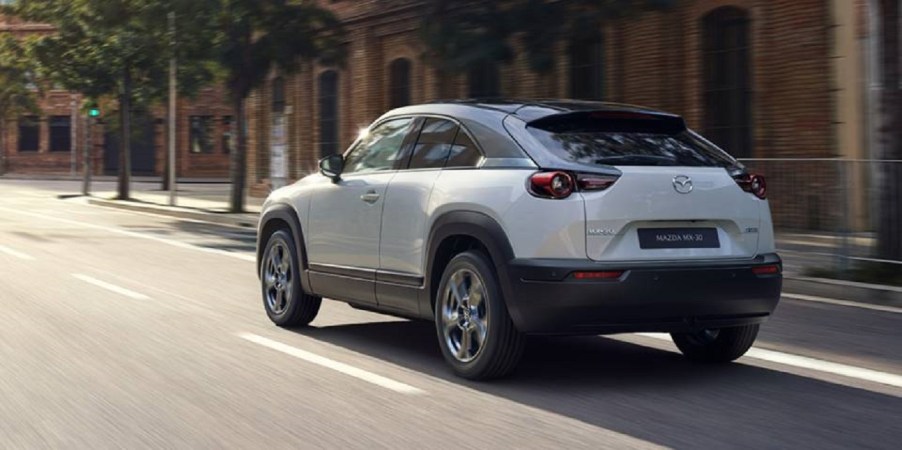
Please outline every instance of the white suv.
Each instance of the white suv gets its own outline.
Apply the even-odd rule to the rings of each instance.
[[[272,193],[265,203],[258,234],[258,271],[267,315],[279,326],[303,326],[314,320],[323,297],[343,301],[355,307],[410,318],[434,320],[441,352],[457,374],[474,380],[502,376],[514,369],[523,351],[525,334],[590,334],[647,331],[669,332],[684,355],[696,361],[731,361],[743,355],[753,343],[760,325],[775,309],[781,292],[781,261],[776,253],[764,178],[747,173],[738,161],[689,129],[680,117],[644,108],[617,104],[558,100],[554,101],[465,101],[436,103],[399,108],[381,117],[344,154],[323,158],[320,172]]]

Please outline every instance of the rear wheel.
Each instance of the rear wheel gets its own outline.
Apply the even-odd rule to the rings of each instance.
[[[523,353],[525,338],[515,327],[506,308],[497,279],[488,258],[479,251],[468,251],[455,256],[446,267],[438,290],[435,308],[435,318],[439,343],[444,357],[457,375],[474,380],[497,378],[507,375],[515,369]]]
[[[672,338],[675,344],[687,359],[700,362],[728,362],[733,361],[744,355],[752,346],[757,336],[759,329],[759,324],[718,329],[712,329],[689,333],[671,333]]]
[[[303,291],[300,276],[300,268],[295,244],[291,234],[286,230],[279,230],[272,235],[267,243],[261,265],[261,280],[263,301],[267,314],[273,323],[281,327],[303,326],[309,324],[316,316],[320,308],[322,299],[308,294]]]

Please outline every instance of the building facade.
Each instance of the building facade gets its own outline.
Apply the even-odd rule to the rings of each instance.
[[[579,42],[560,41],[555,69],[548,75],[531,73],[522,54],[508,64],[484,65],[464,75],[441,73],[424,61],[419,29],[426,5],[414,0],[324,1],[341,17],[348,31],[348,62],[341,68],[311,64],[294,76],[271,75],[273,79],[249,98],[249,177],[252,195],[265,195],[279,179],[294,180],[316,170],[317,160],[327,154],[343,151],[369,122],[393,107],[437,99],[493,96],[581,98],[640,104],[684,115],[688,124],[752,166],[761,158],[867,158],[865,140],[863,37],[866,33],[864,0],[683,0],[671,9],[649,12],[604,26],[598,39]],[[785,199],[774,208],[788,212],[800,207]],[[826,195],[820,208],[827,212],[831,200]],[[776,181],[775,190],[794,188]]]
[[[116,123],[118,111],[105,109],[98,120],[88,120],[83,109],[84,99],[80,94],[51,88],[37,98],[39,111],[15,117],[5,117],[0,123],[4,127],[3,140],[0,144],[0,173],[53,175],[82,174],[85,153],[89,147],[93,172],[98,175],[119,173],[119,141]],[[179,100],[177,110],[177,173],[180,178],[227,178],[233,131],[234,115],[222,87],[211,87],[201,91],[195,98]],[[131,165],[133,175],[158,176],[164,173],[167,153],[167,125],[165,108],[158,106],[144,112],[134,112],[134,117]],[[10,34],[17,37],[54,32],[52,26],[22,22],[16,18],[0,16],[0,34]]]

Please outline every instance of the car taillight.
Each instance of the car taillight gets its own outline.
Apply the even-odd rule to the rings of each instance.
[[[779,274],[781,270],[779,265],[765,265],[761,266],[756,266],[752,268],[753,273],[760,276],[763,275],[772,275]]]
[[[574,175],[563,171],[538,172],[530,177],[529,190],[533,195],[544,198],[557,199],[563,199],[568,197],[575,191],[599,191],[607,189],[618,180],[618,176],[588,173],[579,173]]]
[[[577,175],[577,182],[580,190],[587,191],[595,191],[604,190],[610,187],[618,180],[618,176],[582,173]]]
[[[761,175],[753,174],[743,174],[733,177],[741,189],[754,195],[760,199],[765,200],[767,191],[765,178]]]
[[[619,279],[624,273],[624,271],[604,271],[582,272],[574,272],[573,277],[578,280],[610,280]]]
[[[537,196],[546,198],[561,199],[569,197],[575,189],[574,181],[571,175],[565,172],[557,171],[552,172],[540,172],[531,176],[529,184],[530,186],[530,192]]]

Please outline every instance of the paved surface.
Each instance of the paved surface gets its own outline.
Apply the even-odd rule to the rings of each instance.
[[[263,312],[253,264],[253,231],[91,206],[77,199],[59,200],[53,183],[0,181],[0,447],[5,448],[519,448],[851,448],[897,448],[902,435],[902,309],[881,311],[785,298],[773,319],[765,325],[754,355],[727,366],[698,366],[683,361],[669,342],[647,335],[531,340],[523,365],[514,378],[491,383],[470,383],[451,376],[443,363],[430,324],[397,320],[328,301],[310,329],[282,330],[271,325]]]

